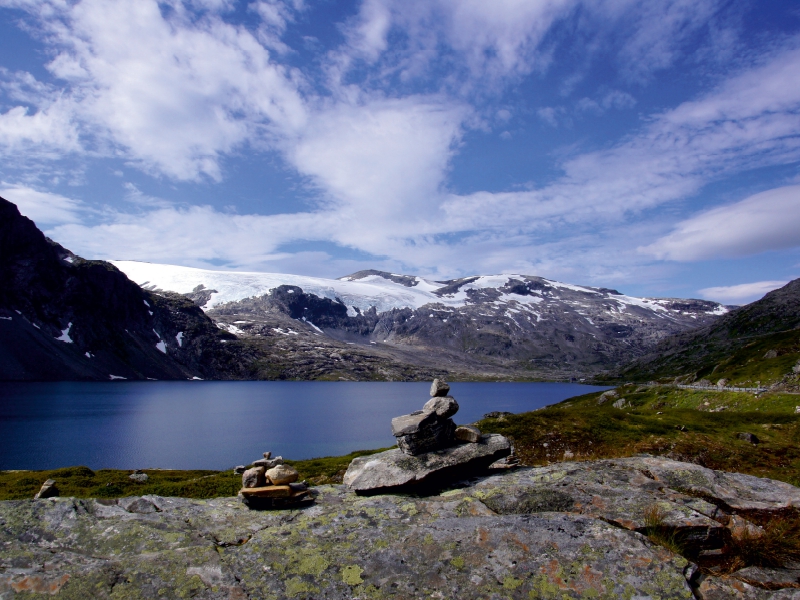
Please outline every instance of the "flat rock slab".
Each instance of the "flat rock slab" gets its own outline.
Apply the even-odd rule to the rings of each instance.
[[[359,496],[343,485],[315,487],[316,501],[309,507],[253,512],[235,498],[196,500],[151,496],[114,501],[61,498],[0,502],[0,598],[5,600],[27,591],[59,598],[152,598],[243,599],[448,598],[479,599],[582,598],[800,600],[799,589],[770,590],[753,584],[762,581],[792,585],[796,572],[749,568],[726,578],[699,576],[689,561],[653,544],[636,530],[644,508],[656,501],[677,525],[699,523],[718,499],[710,496],[702,506],[681,490],[696,466],[660,459],[634,458],[524,468],[485,477],[473,484],[423,497],[394,494]],[[786,498],[774,498],[771,480],[761,480],[747,491],[750,501],[780,509]],[[698,473],[712,479],[720,493],[730,500],[729,479],[744,487],[748,482],[734,475],[707,470]],[[668,473],[676,485],[664,483]]]
[[[497,460],[511,454],[511,447],[508,439],[498,434],[483,435],[479,442],[459,444],[451,447],[414,456],[408,455],[397,449],[353,459],[344,476],[343,482],[356,492],[371,493],[445,481],[455,476],[462,476],[484,469]]]

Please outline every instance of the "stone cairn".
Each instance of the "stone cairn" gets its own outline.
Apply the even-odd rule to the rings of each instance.
[[[471,477],[489,468],[496,468],[511,455],[513,450],[509,440],[500,434],[483,434],[473,426],[457,426],[451,418],[459,409],[458,402],[449,395],[450,387],[444,380],[436,379],[431,385],[430,398],[419,411],[392,419],[392,431],[397,441],[398,448],[375,454],[355,458],[350,464],[343,478],[343,483],[359,494],[370,494],[400,491],[413,487],[420,488],[441,486],[456,478]]]
[[[452,446],[458,441],[477,443],[481,438],[481,433],[477,428],[470,426],[457,426],[451,418],[460,409],[457,401],[449,395],[450,387],[444,380],[434,379],[430,391],[431,399],[419,410],[407,415],[398,416],[392,419],[392,431],[397,440],[398,447],[406,454],[414,456]]]
[[[281,456],[271,458],[271,452],[265,452],[262,459],[255,460],[249,469],[241,466],[235,468],[233,472],[242,474],[242,488],[239,492],[239,496],[244,504],[251,508],[280,508],[294,505],[311,499],[309,487],[306,482],[298,482],[299,475],[296,469],[284,464]]]

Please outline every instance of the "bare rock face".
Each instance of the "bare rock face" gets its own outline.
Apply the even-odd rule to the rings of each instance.
[[[474,473],[511,454],[511,445],[506,437],[496,434],[482,436],[480,442],[473,444],[462,444],[416,456],[410,456],[397,449],[354,459],[349,466],[342,481],[357,493],[375,493],[446,481],[450,478]]]
[[[518,468],[429,495],[384,494],[365,497],[340,484],[310,489],[318,498],[314,506],[252,511],[232,497],[203,500],[149,496],[116,500],[60,498],[0,502],[0,599],[28,593],[57,598],[191,597],[200,600],[259,598],[343,600],[353,598],[455,598],[466,600],[493,598],[630,598],[676,600],[798,600],[800,573],[790,565],[785,568],[746,566],[724,578],[701,573],[697,566],[703,551],[724,551],[727,528],[723,522],[785,514],[785,510],[800,508],[800,488],[772,480],[722,472],[658,457],[562,463],[539,468]],[[655,505],[661,510],[661,528],[699,558],[679,556],[646,538],[648,514]],[[420,461],[394,450],[404,460]]]

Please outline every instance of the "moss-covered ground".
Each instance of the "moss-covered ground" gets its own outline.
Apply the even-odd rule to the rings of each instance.
[[[711,468],[745,473],[800,485],[800,412],[800,395],[784,393],[767,393],[757,396],[751,393],[690,390],[670,386],[626,385],[616,389],[625,406],[615,409],[613,399],[599,404],[599,392],[576,397],[538,411],[483,420],[477,424],[484,433],[500,433],[512,438],[518,456],[524,464],[535,466],[561,461],[621,457],[647,453],[696,463]],[[31,498],[47,478],[56,479],[61,496],[90,497],[120,497],[145,494],[205,498],[236,495],[241,485],[241,477],[230,472],[147,470],[147,483],[137,483],[129,478],[131,471],[113,470],[91,470],[85,467],[70,467],[49,471],[0,472],[0,500]],[[355,452],[348,455],[287,462],[298,469],[301,478],[314,485],[341,482],[342,475],[353,458],[381,451],[381,449]],[[754,434],[758,443],[739,438],[740,433]]]
[[[664,386],[626,385],[617,389],[620,398],[625,400],[623,409],[613,407],[614,398],[599,405],[600,392],[577,397],[538,411],[480,421],[478,425],[484,433],[501,433],[513,439],[517,453],[524,464],[539,465],[565,460],[580,460],[629,456],[646,453],[692,462],[714,469],[739,472],[780,480],[800,486],[800,414],[795,412],[800,404],[800,395],[775,393],[756,396],[750,393],[690,390]],[[756,435],[757,444],[738,437],[741,432]]]
[[[92,470],[83,465],[52,470],[30,471],[0,471],[0,500],[32,498],[47,479],[55,479],[60,496],[70,496],[82,498],[112,498],[148,494],[194,498],[206,498],[235,496],[241,487],[241,475],[236,475],[232,471],[194,470],[144,470],[149,479],[144,483],[139,483],[129,478],[133,471],[108,469]],[[301,479],[315,485],[339,482],[351,460],[355,457],[374,453],[382,450],[359,451],[343,456],[319,458],[297,461],[286,461],[298,470]]]

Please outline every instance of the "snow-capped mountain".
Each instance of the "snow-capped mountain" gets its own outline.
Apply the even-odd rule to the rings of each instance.
[[[390,347],[413,353],[422,362],[437,352],[445,351],[503,369],[522,370],[531,376],[592,374],[641,355],[663,337],[711,322],[729,310],[720,304],[701,300],[632,297],[610,289],[573,285],[522,274],[479,276],[438,282],[418,277],[365,270],[336,280],[281,274],[215,271],[129,261],[113,261],[114,265],[147,290],[177,292],[193,298],[222,328],[241,337],[290,337],[303,332],[357,344]]]

